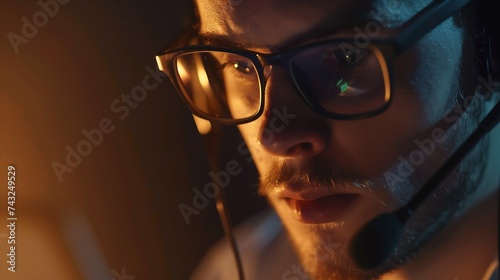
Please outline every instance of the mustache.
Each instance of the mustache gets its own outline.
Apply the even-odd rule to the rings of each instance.
[[[260,177],[259,187],[258,191],[260,195],[265,195],[286,183],[290,184],[294,184],[301,187],[298,189],[294,189],[294,191],[300,191],[303,189],[312,187],[317,188],[323,187],[330,188],[340,188],[344,190],[354,190],[372,191],[376,186],[384,183],[382,179],[368,179],[354,171],[350,171],[342,170],[329,162],[318,159],[312,159],[303,161],[299,164],[288,161],[281,161],[275,160],[272,164],[267,173]]]

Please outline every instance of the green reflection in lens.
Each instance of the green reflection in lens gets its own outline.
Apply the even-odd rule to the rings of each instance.
[[[341,79],[337,82],[336,86],[340,88],[340,91],[339,96],[342,96],[346,94],[344,92],[348,89],[349,85],[347,81],[343,81],[343,79]]]

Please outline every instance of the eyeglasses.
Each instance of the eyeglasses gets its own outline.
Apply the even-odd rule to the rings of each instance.
[[[396,56],[406,50],[427,33],[468,4],[472,0],[435,0],[400,27],[362,42],[353,38],[339,38],[316,41],[280,53],[266,54],[246,50],[208,45],[193,45],[166,51],[156,57],[160,69],[170,77],[181,97],[195,115],[208,120],[228,124],[241,124],[250,122],[258,118],[264,110],[265,90],[267,80],[264,73],[265,68],[270,65],[283,67],[288,73],[302,99],[319,115],[329,118],[343,120],[352,120],[371,117],[381,113],[387,109],[391,102],[393,94],[391,90],[392,64]]]

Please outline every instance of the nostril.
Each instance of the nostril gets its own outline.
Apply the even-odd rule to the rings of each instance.
[[[302,142],[300,143],[295,145],[288,149],[287,154],[288,155],[290,156],[302,153],[309,153],[313,151],[313,144],[310,142]]]

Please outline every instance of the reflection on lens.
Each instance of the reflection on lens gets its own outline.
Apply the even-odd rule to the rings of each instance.
[[[245,57],[232,53],[212,51],[202,51],[180,55],[175,61],[179,83],[181,86],[185,98],[197,112],[213,118],[224,119],[231,119],[235,120],[248,118],[254,116],[258,112],[261,102],[259,77],[256,69],[252,61]]]
[[[388,100],[389,88],[386,65],[383,57],[378,50],[373,47],[358,49],[348,45],[349,44],[325,44],[309,49],[294,56],[291,62],[291,68],[293,76],[298,88],[307,95],[312,97],[314,102],[328,112],[347,115],[367,113],[378,109],[385,105]]]

